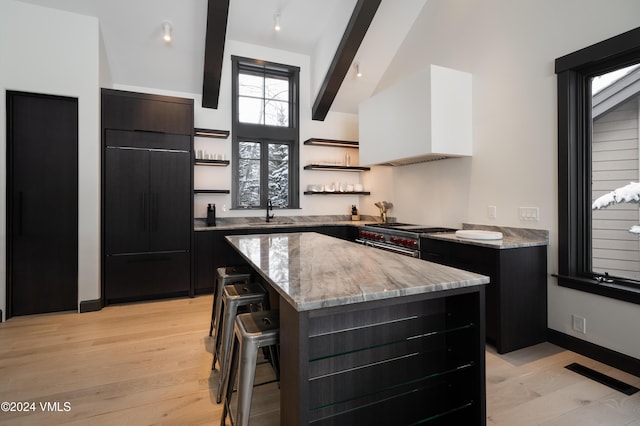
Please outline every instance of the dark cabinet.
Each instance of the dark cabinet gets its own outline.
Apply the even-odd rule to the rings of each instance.
[[[146,97],[140,94],[126,95],[122,92],[103,91],[103,140],[104,144],[103,167],[103,206],[104,298],[106,303],[171,295],[185,295],[190,293],[192,212],[192,136],[188,134],[161,133],[163,131],[192,132],[192,117],[188,127],[181,124],[186,111],[193,111],[192,103],[177,101],[173,97],[163,102],[156,96]],[[176,110],[171,106],[170,111],[183,111],[174,117],[159,115],[167,123],[154,127],[155,115],[148,112],[167,109],[166,103],[181,106]],[[124,119],[123,110],[131,112],[134,124],[130,125]],[[126,129],[113,129],[105,126],[120,126]]]
[[[498,353],[505,353],[546,341],[547,313],[546,246],[522,247],[506,249],[500,249],[433,239],[425,238],[421,241],[422,259],[455,267],[489,276],[491,281],[485,288],[486,304],[486,333],[487,341],[495,346]]]
[[[213,292],[216,267],[214,264],[214,232],[202,231],[200,232],[195,232],[194,241],[194,285],[196,294],[209,293]]]
[[[180,98],[146,94],[107,89],[102,89],[102,106],[103,112],[102,127],[107,129],[136,130],[188,135],[193,134],[193,100]]]
[[[150,252],[155,251],[189,250],[190,212],[190,154],[186,152],[172,152],[149,150],[135,150],[120,148],[106,147],[105,225],[109,232],[105,241],[106,254]]]

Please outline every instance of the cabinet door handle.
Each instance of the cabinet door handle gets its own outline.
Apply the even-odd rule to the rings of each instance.
[[[156,232],[158,231],[159,212],[158,211],[158,200],[159,194],[157,193],[153,193],[153,199],[152,197],[153,203],[153,231]]]

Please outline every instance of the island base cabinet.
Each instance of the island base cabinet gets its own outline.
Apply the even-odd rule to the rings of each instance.
[[[156,253],[106,256],[105,265],[105,298],[107,303],[119,302],[131,300],[139,300],[157,297],[187,295],[190,288],[190,257],[189,252],[177,252],[173,253]]]
[[[453,295],[428,298],[409,297],[382,302],[373,302],[297,313],[285,303],[281,303],[281,330],[282,348],[281,361],[283,365],[301,365],[299,369],[282,369],[281,392],[286,393],[284,400],[300,404],[300,412],[285,406],[281,406],[282,424],[337,425],[370,424],[485,425],[484,293],[481,288],[470,292],[456,291]],[[299,350],[286,350],[296,338],[300,340]]]

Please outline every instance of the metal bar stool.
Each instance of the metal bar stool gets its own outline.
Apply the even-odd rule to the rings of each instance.
[[[228,367],[231,356],[231,348],[233,340],[233,330],[235,319],[238,313],[238,308],[248,306],[254,304],[260,304],[263,310],[268,310],[268,294],[258,283],[250,283],[246,284],[231,284],[224,287],[222,294],[222,312],[220,338],[216,339],[218,342],[218,347],[214,349],[214,366],[217,359],[220,367],[219,381],[216,402],[220,403],[222,398],[223,386],[228,374]]]
[[[216,279],[214,282],[212,312],[209,336],[211,337],[215,328],[217,338],[220,325],[221,303],[222,290],[225,285],[242,282],[247,283],[251,280],[252,269],[248,266],[228,266],[226,267],[221,267],[216,269]]]
[[[266,347],[275,348],[279,343],[279,311],[262,311],[240,314],[236,317],[234,328],[235,337],[232,346],[232,357],[228,369],[227,378],[225,382],[225,395],[220,426],[225,426],[226,415],[230,413],[230,402],[237,373],[239,369],[238,383],[237,387],[238,399],[235,416],[231,415],[232,425],[248,426],[252,398],[257,358],[260,348]],[[276,350],[272,354],[277,377],[279,378],[279,364]]]
[[[217,275],[216,284],[214,290],[214,299],[212,307],[212,321],[210,329],[210,336],[212,335],[212,331],[215,330],[213,345],[213,353],[212,370],[215,370],[216,362],[218,358],[221,339],[222,317],[223,308],[222,303],[222,293],[225,286],[230,284],[243,283],[248,284],[252,275],[252,269],[247,266],[232,266],[230,267],[222,267],[217,269]]]

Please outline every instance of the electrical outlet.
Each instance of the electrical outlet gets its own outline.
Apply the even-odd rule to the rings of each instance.
[[[519,219],[523,221],[538,221],[539,219],[539,208],[537,207],[520,207],[519,210]]]
[[[496,206],[491,205],[487,207],[487,215],[489,219],[496,219],[497,213],[497,211]]]
[[[572,329],[576,331],[583,334],[586,334],[586,319],[583,317],[575,315],[572,315]]]

